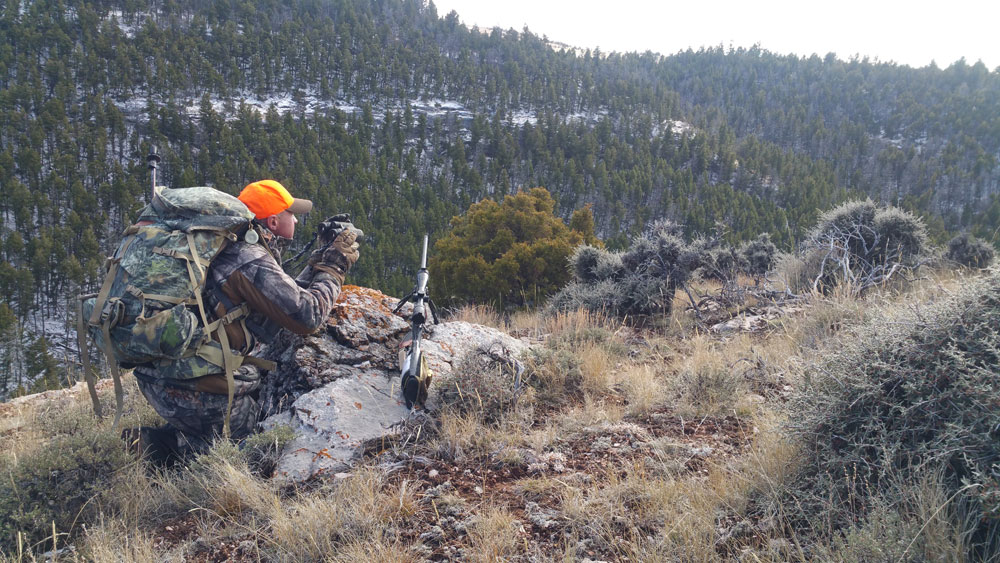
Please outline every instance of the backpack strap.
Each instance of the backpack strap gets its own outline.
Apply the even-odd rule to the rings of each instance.
[[[235,356],[230,348],[228,336],[225,329],[225,324],[220,324],[216,332],[219,337],[222,353],[223,363],[227,384],[227,393],[228,399],[226,413],[224,420],[223,433],[226,438],[230,438],[230,425],[231,411],[234,398],[235,388],[235,381],[234,376],[236,371],[242,362],[242,357]]]
[[[91,326],[100,326],[104,337],[104,353],[113,378],[116,406],[116,412],[111,430],[117,430],[124,409],[124,394],[121,382],[120,369],[113,353],[110,335],[111,324],[113,319],[113,315],[106,315],[104,310],[113,284],[117,276],[120,265],[120,258],[136,238],[134,226],[124,231],[128,237],[120,251],[108,259],[107,272],[100,291],[97,296],[92,313],[88,321]],[[91,398],[95,406],[95,414],[101,417],[101,409],[97,397],[95,384],[92,383],[93,375],[89,370],[89,358],[85,360],[85,371]],[[87,358],[86,348],[81,347],[82,357]],[[84,325],[81,321],[79,326]]]
[[[81,357],[82,367],[95,413],[98,418],[102,418],[102,411],[99,399],[96,390],[96,386],[95,377],[90,364],[89,350],[86,343],[86,323],[83,316],[83,301],[95,296],[94,294],[80,296],[77,305],[78,327],[77,325],[78,337],[78,347]]]
[[[222,354],[222,366],[226,375],[228,403],[224,420],[223,433],[227,439],[230,435],[230,425],[231,411],[235,390],[235,372],[242,363],[242,356],[235,356],[230,348],[228,336],[225,330],[225,326],[240,316],[245,316],[248,311],[245,307],[230,312],[214,323],[209,323],[206,313],[201,289],[206,280],[206,272],[196,248],[194,237],[194,233],[189,231],[186,235],[191,256],[185,256],[179,253],[174,253],[176,257],[184,258],[186,263],[197,305],[206,333],[215,332],[218,337]],[[200,276],[200,282],[193,268],[196,267]]]
[[[214,332],[219,340],[220,348],[205,346],[200,347],[196,354],[214,364],[222,366],[226,374],[228,402],[223,431],[226,437],[230,436],[230,425],[231,411],[235,390],[235,371],[245,362],[261,367],[261,364],[271,364],[269,369],[274,369],[274,363],[233,353],[230,346],[226,327],[231,324],[249,315],[249,309],[247,304],[243,303],[212,323],[206,324],[205,329],[206,333],[210,334]]]
[[[114,387],[116,406],[116,411],[112,427],[112,431],[116,431],[123,412],[123,399],[124,395],[122,386],[120,369],[113,353],[111,341],[110,330],[113,318],[110,315],[102,319],[101,326],[103,334],[105,347],[104,351],[112,376]]]
[[[114,256],[108,258],[107,265],[107,273],[95,303],[94,308],[89,319],[89,324],[93,326],[98,326],[100,318],[114,281],[117,276],[121,258],[135,239],[134,233],[136,229],[134,225],[124,232],[128,237],[121,248],[120,252],[116,252]],[[108,358],[109,364],[113,360],[113,356]]]

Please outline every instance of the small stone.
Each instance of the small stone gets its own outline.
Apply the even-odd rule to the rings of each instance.
[[[352,475],[351,473],[343,472],[337,472],[339,473],[335,473],[334,478],[340,480],[345,479],[351,477]]]
[[[439,497],[444,494],[455,489],[453,485],[450,481],[446,481],[440,485],[431,488],[424,492],[424,496],[430,498],[434,498]]]
[[[435,469],[431,469],[428,474],[428,475],[430,478],[434,478],[438,476],[439,475],[439,471]]]
[[[479,495],[482,495],[484,491],[483,491],[482,487],[478,486],[477,485],[474,489],[475,493]]]

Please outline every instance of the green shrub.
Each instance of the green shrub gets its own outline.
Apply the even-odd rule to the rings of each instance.
[[[802,443],[806,458],[791,495],[782,505],[796,508],[800,525],[821,520],[823,528],[842,529],[864,517],[876,498],[892,498],[895,483],[911,481],[928,472],[940,472],[942,484],[958,506],[966,507],[968,521],[977,522],[970,557],[979,561],[985,554],[1000,555],[995,539],[1000,531],[1000,380],[1000,274],[996,273],[970,283],[952,298],[889,316],[876,318],[840,341],[838,351],[807,370],[805,382],[795,399],[792,433]]]
[[[714,280],[724,283],[734,282],[740,273],[747,270],[748,264],[744,256],[730,245],[719,245],[704,249],[702,265],[699,271],[702,278]]]
[[[609,316],[626,317],[641,322],[653,316],[670,315],[676,290],[685,286],[696,272],[701,278],[718,280],[726,284],[735,283],[741,273],[759,280],[775,264],[776,248],[766,233],[736,249],[721,242],[721,237],[699,238],[689,244],[684,240],[681,228],[670,220],[657,220],[644,232],[635,238],[625,252],[616,253],[585,245],[578,247],[569,260],[574,279],[547,302],[549,314],[580,309]]]
[[[548,297],[568,282],[571,277],[565,266],[573,249],[582,243],[600,244],[593,236],[593,217],[588,207],[574,214],[572,229],[554,214],[555,201],[544,188],[535,188],[528,191],[506,196],[501,203],[490,200],[483,200],[471,206],[465,214],[452,219],[450,232],[436,243],[429,259],[437,301],[445,307],[467,303],[490,304],[498,311],[533,304],[537,298]]]
[[[743,244],[740,248],[739,253],[743,260],[745,265],[745,272],[752,277],[759,280],[775,267],[777,252],[777,246],[771,241],[769,233],[762,233],[756,238]]]
[[[596,283],[616,279],[622,272],[622,259],[620,254],[611,252],[584,243],[575,249],[570,258],[570,263],[575,281],[583,283]]]
[[[870,288],[889,282],[899,274],[918,265],[920,257],[928,251],[926,229],[921,219],[903,210],[893,207],[880,208],[870,200],[847,202],[822,214],[803,246],[804,262],[815,265],[808,272],[814,288],[826,292],[839,284],[846,284],[854,294],[859,294]]]
[[[17,533],[22,533],[26,545],[40,545],[52,536],[53,526],[59,534],[74,535],[80,531],[80,524],[89,520],[99,511],[101,503],[95,501],[110,484],[114,473],[136,459],[127,453],[117,434],[107,431],[58,436],[31,453],[11,461],[2,468],[4,477],[0,484],[0,542],[7,546],[18,546]]]
[[[553,313],[574,311],[581,308],[594,313],[611,316],[617,316],[622,309],[623,300],[622,291],[620,285],[613,281],[607,280],[591,284],[580,282],[572,282],[551,298],[545,307],[549,314]]]
[[[681,229],[675,224],[666,220],[655,221],[642,235],[635,238],[624,253],[612,253],[601,249],[585,246],[577,248],[572,255],[570,264],[575,281],[567,285],[546,304],[550,313],[567,311],[582,308],[595,313],[621,317],[643,317],[670,314],[675,289],[688,281],[693,271],[703,264],[704,252],[687,244],[681,237]]]
[[[949,240],[946,258],[962,266],[973,268],[986,268],[992,263],[995,255],[995,250],[990,244],[976,237],[963,233]]]

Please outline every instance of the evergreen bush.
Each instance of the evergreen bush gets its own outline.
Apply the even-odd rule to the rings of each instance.
[[[776,263],[777,253],[777,247],[771,240],[769,233],[762,233],[756,238],[741,245],[739,253],[744,263],[744,267],[747,274],[758,280],[764,277],[767,273],[773,269]]]
[[[746,271],[747,263],[743,255],[731,246],[716,246],[705,248],[702,252],[702,266],[699,272],[702,278],[726,283],[735,281],[740,273]]]
[[[928,239],[923,221],[910,213],[895,207],[880,208],[870,200],[847,202],[822,214],[803,246],[804,262],[813,266],[808,272],[814,289],[826,292],[839,284],[844,284],[856,295],[870,288],[889,282],[903,272],[919,265],[919,259],[928,251]]]
[[[983,240],[969,234],[963,233],[952,238],[948,243],[946,258],[962,266],[973,268],[987,268],[993,261],[996,252],[993,247]]]
[[[645,232],[634,238],[628,249],[618,254],[586,245],[578,247],[569,260],[574,280],[549,300],[546,307],[549,313],[563,312],[582,308],[592,312],[621,317],[645,317],[670,314],[676,290],[685,285],[696,272],[703,278],[719,280],[725,284],[735,283],[741,273],[760,279],[774,264],[777,250],[766,233],[736,249],[720,242],[719,238],[699,238],[689,244],[683,239],[681,227],[668,220],[656,220]]]
[[[598,281],[602,279],[597,272],[598,265],[604,255],[609,253],[597,247],[585,244],[579,246],[575,249],[570,257],[570,262],[574,278],[577,282],[590,283]]]
[[[549,313],[567,312],[582,309],[595,313],[611,316],[619,315],[625,302],[620,284],[609,280],[591,284],[579,282],[572,282],[562,289],[547,302],[546,309]]]
[[[73,537],[80,531],[74,524],[90,521],[100,508],[101,502],[94,502],[110,484],[114,473],[135,460],[127,451],[116,433],[105,431],[94,434],[77,433],[59,436],[30,454],[10,461],[1,466],[5,478],[0,483],[0,543],[9,547],[17,546],[19,532],[24,546],[42,545],[52,539],[53,527],[62,539],[66,533]]]
[[[577,248],[571,256],[570,263],[575,281],[567,285],[548,301],[547,309],[550,313],[570,311],[582,308],[595,313],[618,316],[644,316],[670,313],[675,288],[689,279],[690,273],[702,263],[701,255],[690,248],[681,237],[681,228],[668,220],[657,220],[643,233],[635,238],[624,253],[615,253],[585,245]]]
[[[565,285],[571,278],[565,264],[573,249],[583,243],[593,245],[600,244],[593,236],[593,217],[588,207],[573,216],[574,225],[591,235],[569,228],[554,212],[556,202],[545,188],[534,188],[529,191],[506,196],[501,202],[485,199],[471,206],[466,214],[452,218],[450,233],[436,242],[429,259],[436,299],[443,307],[468,303],[489,304],[499,311],[529,305],[549,296]]]
[[[971,558],[979,561],[987,553],[999,555],[996,532],[1000,532],[1000,407],[1000,293],[1000,273],[995,272],[968,285],[950,299],[875,319],[839,342],[838,351],[807,370],[805,382],[795,398],[791,432],[802,443],[805,457],[790,498],[781,503],[786,508],[796,507],[800,524],[819,521],[843,528],[863,517],[875,500],[892,502],[898,483],[918,480],[924,474],[939,472],[955,507],[962,507],[970,521],[977,522],[973,544],[979,544]]]

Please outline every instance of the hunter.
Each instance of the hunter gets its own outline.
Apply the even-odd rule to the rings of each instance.
[[[278,247],[293,237],[298,215],[310,212],[312,201],[292,197],[286,188],[275,180],[262,180],[247,185],[237,197],[254,214],[253,229],[259,236],[246,236],[224,248],[209,266],[203,299],[206,307],[219,320],[244,303],[250,311],[244,322],[226,325],[229,347],[233,352],[249,356],[258,342],[270,342],[282,328],[297,334],[311,334],[323,326],[340,292],[346,275],[359,257],[357,231],[351,228],[342,231],[330,243],[311,253],[307,267],[296,279],[283,272]],[[123,438],[152,460],[167,461],[189,453],[206,451],[214,438],[222,434],[229,399],[227,377],[222,373],[190,379],[176,379],[164,376],[161,370],[146,364],[133,369],[139,388],[152,407],[169,423],[161,428],[144,427],[124,431]],[[257,365],[245,361],[234,373],[235,383],[229,423],[230,437],[237,441],[255,431],[261,412],[256,397],[261,382]]]

